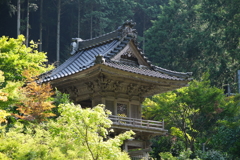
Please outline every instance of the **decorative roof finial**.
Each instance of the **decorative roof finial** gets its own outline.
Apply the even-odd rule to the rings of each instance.
[[[105,59],[104,59],[103,55],[97,55],[96,57],[95,64],[101,64],[105,63]]]
[[[132,37],[135,42],[138,42],[136,41],[137,39],[137,33],[136,29],[133,29],[133,27],[137,24],[131,20],[128,20],[124,22],[123,25],[118,28],[119,36],[122,37],[128,36]]]
[[[128,27],[133,28],[136,24],[137,23],[132,21],[132,20],[128,20],[124,22],[123,26],[124,28],[128,26]]]
[[[83,41],[81,38],[72,38],[72,43],[71,44],[72,48],[72,52],[70,53],[71,55],[75,54],[78,50],[79,46],[79,43]]]

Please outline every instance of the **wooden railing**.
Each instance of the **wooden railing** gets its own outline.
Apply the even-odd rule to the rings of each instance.
[[[124,117],[113,115],[109,115],[109,118],[113,123],[114,124],[126,126],[138,127],[142,128],[146,128],[159,130],[163,130],[164,128],[164,121],[161,122],[157,121],[147,120],[132,118],[128,117]]]

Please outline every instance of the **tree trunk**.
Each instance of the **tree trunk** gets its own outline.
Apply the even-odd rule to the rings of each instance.
[[[40,3],[40,22],[39,31],[40,31],[39,33],[40,35],[39,34],[40,38],[39,51],[42,52],[42,27],[43,13],[43,0],[41,0]]]
[[[80,13],[81,9],[80,3],[80,0],[78,0],[78,38],[80,38],[80,15],[81,17]]]
[[[92,33],[93,19],[93,15],[91,14],[90,23],[90,39],[92,39]],[[93,4],[91,2],[91,13],[93,12]]]
[[[57,16],[58,16],[57,19],[57,67],[59,65],[60,61],[60,21],[61,7],[61,0],[58,0],[57,13],[58,11]]]
[[[146,29],[146,14],[144,12],[143,25],[143,45],[142,43],[143,47],[143,52],[144,54],[145,46],[145,37],[144,32]]]
[[[28,47],[29,39],[29,0],[27,0],[27,13],[26,26],[26,42],[25,42],[27,47]]]
[[[17,36],[20,35],[20,22],[21,8],[21,2],[20,1],[22,0],[18,0],[17,3]]]

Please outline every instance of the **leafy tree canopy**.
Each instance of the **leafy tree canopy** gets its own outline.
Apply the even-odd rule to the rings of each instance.
[[[55,107],[52,103],[53,103],[50,99],[54,94],[53,90],[50,84],[50,83],[39,84],[37,83],[35,78],[33,78],[33,74],[29,71],[28,72],[27,70],[23,72],[23,76],[26,77],[26,85],[20,88],[19,91],[22,95],[19,101],[16,105],[19,112],[19,114],[15,114],[15,116],[22,119],[39,123],[47,120],[48,117],[52,117],[56,115],[52,113],[52,108],[56,108]]]
[[[130,158],[127,153],[121,151],[120,147],[125,139],[131,139],[132,131],[129,131],[119,135],[114,138],[108,138],[107,135],[112,123],[108,118],[109,112],[104,110],[103,106],[97,106],[92,109],[83,109],[79,106],[76,106],[72,104],[65,104],[60,106],[60,110],[59,111],[61,115],[56,121],[50,121],[47,123],[42,123],[38,125],[30,125],[25,127],[20,123],[16,123],[8,132],[2,128],[0,138],[0,159],[39,159],[45,160],[52,159],[56,159],[60,160],[67,159],[87,159],[98,160],[103,159],[110,160],[114,159],[119,160],[125,160]]]
[[[180,71],[192,71],[195,79],[200,80],[202,74],[207,71],[210,73],[211,84],[220,88],[225,84],[235,85],[235,78],[237,70],[240,68],[239,57],[239,45],[240,27],[238,18],[240,15],[240,10],[238,9],[239,1],[233,1],[229,0],[225,1],[215,0],[214,1],[210,0],[202,1],[198,0],[194,1],[190,0],[169,0],[168,4],[162,5],[160,8],[161,13],[156,21],[153,21],[153,25],[150,29],[146,31],[146,52],[151,61],[156,64],[169,69]]]
[[[205,133],[213,127],[216,126],[216,122],[221,118],[221,113],[223,113],[225,104],[225,96],[222,90],[215,87],[211,87],[209,81],[206,80],[201,82],[195,81],[190,82],[189,86],[178,90],[156,95],[151,98],[147,98],[143,103],[144,106],[143,111],[144,116],[148,119],[152,118],[156,120],[160,120],[164,118],[166,125],[166,129],[171,129],[171,133],[185,141],[185,145],[186,149],[191,148],[194,152],[194,143],[197,137]]]
[[[31,46],[27,48],[24,44],[25,39],[23,35],[20,35],[17,39],[5,37],[6,36],[0,37],[0,71],[1,69],[4,73],[5,79],[7,81],[18,81],[23,79],[22,74],[23,71],[26,70],[36,69],[40,73],[42,73],[49,70],[53,68],[53,66],[49,66],[45,63],[47,63],[47,58],[46,53],[37,51],[37,46],[32,40],[31,42]]]

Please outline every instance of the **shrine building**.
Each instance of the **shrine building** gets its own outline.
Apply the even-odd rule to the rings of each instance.
[[[150,138],[157,135],[164,135],[168,132],[164,127],[164,122],[155,121],[142,119],[141,110],[141,104],[145,98],[151,96],[180,88],[186,86],[191,79],[192,73],[185,73],[168,70],[152,64],[137,45],[137,32],[133,28],[135,24],[131,21],[127,21],[115,31],[91,39],[85,40],[78,38],[73,38],[71,57],[55,69],[45,74],[42,80],[44,82],[50,82],[52,86],[57,88],[61,92],[69,94],[72,101],[76,104],[80,104],[82,108],[93,107],[99,104],[105,104],[106,108],[113,113],[109,117],[113,123],[114,134],[116,135],[128,130],[133,130],[136,134],[133,140],[128,140],[124,142],[123,149],[128,152],[131,157],[139,158],[148,157],[148,153],[151,149]]]

